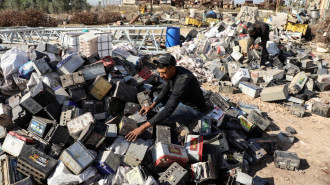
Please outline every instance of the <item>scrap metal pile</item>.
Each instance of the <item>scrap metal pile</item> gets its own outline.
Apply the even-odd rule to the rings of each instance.
[[[141,107],[151,105],[153,99],[160,91],[163,83],[155,69],[129,44],[122,43],[112,46],[107,35],[89,32],[63,35],[61,45],[42,44],[32,47],[13,48],[2,54],[0,66],[1,70],[0,122],[1,152],[0,163],[2,184],[31,184],[35,183],[55,185],[62,184],[192,184],[268,184],[266,180],[257,176],[253,177],[248,175],[250,167],[263,161],[267,156],[274,156],[274,166],[288,170],[299,170],[300,160],[296,153],[276,150],[278,142],[293,143],[295,131],[291,126],[274,137],[267,135],[266,131],[274,124],[257,106],[240,102],[236,104],[217,92],[203,90],[209,109],[208,114],[199,121],[192,134],[185,126],[178,124],[159,125],[148,129],[134,142],[127,142],[124,136],[161,110],[159,106],[145,116],[138,114]],[[268,41],[267,48],[271,65],[266,70],[260,67],[260,54],[259,50],[248,51],[246,31],[250,23],[241,21],[235,22],[220,23],[205,33],[194,30],[189,33],[181,47],[177,46],[168,49],[177,59],[177,64],[190,69],[196,76],[200,82],[209,82],[219,86],[219,92],[233,93],[237,89],[254,98],[261,96],[261,101],[278,102],[286,105],[292,101],[291,110],[294,115],[303,116],[307,107],[313,114],[330,117],[330,105],[317,101],[315,91],[326,91],[330,89],[330,77],[327,63],[318,56],[312,54],[310,49],[294,42],[284,44],[279,40]]]

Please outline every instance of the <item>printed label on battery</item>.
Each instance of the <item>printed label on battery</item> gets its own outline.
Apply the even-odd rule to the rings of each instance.
[[[168,151],[171,153],[181,155],[182,154],[180,148],[172,146],[168,146]]]
[[[190,150],[193,151],[197,151],[198,149],[197,144],[198,146],[198,138],[192,138],[190,142]]]
[[[34,153],[30,156],[28,157],[38,164],[44,167],[46,167],[48,165],[49,161],[49,160],[46,159],[35,153]]]
[[[251,129],[252,125],[252,124],[247,121],[246,119],[242,118],[240,118],[240,122],[242,126],[247,130],[245,131],[249,131]]]
[[[302,77],[298,80],[298,82],[301,86],[303,82],[304,82],[305,78],[304,76]]]
[[[33,120],[32,120],[30,125],[30,129],[41,135],[42,135],[45,129],[45,125],[41,125],[41,124]]]
[[[208,122],[205,120],[202,121],[201,131],[204,133],[206,133],[209,128],[209,126]]]

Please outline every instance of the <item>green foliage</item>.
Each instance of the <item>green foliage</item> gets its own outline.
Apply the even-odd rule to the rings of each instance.
[[[21,11],[30,9],[37,10],[48,13],[67,13],[78,10],[79,11],[86,10],[88,10],[92,7],[87,2],[87,0],[0,0],[0,9],[11,10],[21,10]]]

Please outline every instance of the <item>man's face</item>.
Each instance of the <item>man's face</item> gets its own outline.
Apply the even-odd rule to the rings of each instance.
[[[170,80],[175,74],[175,67],[173,66],[169,66],[171,67],[157,68],[157,69],[159,73],[161,78],[166,81]]]

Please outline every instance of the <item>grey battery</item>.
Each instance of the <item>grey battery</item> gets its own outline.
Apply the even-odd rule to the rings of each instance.
[[[250,121],[254,124],[258,126],[262,131],[265,131],[267,128],[271,123],[271,121],[256,110],[254,109],[255,110],[251,110],[247,118]]]
[[[106,133],[106,137],[110,137],[115,138],[117,137],[117,125],[115,124],[108,124]]]
[[[155,143],[161,142],[166,143],[171,143],[171,131],[170,127],[162,125],[156,125],[156,139]]]
[[[72,73],[77,69],[85,62],[78,53],[73,53],[64,59],[56,65],[57,71],[61,74],[68,74]]]
[[[189,172],[177,163],[175,162],[159,177],[159,181],[161,185],[183,185],[187,183],[189,179],[188,173]]]
[[[89,112],[86,113],[81,115],[67,122],[67,126],[70,134],[73,138],[77,139],[84,128],[85,128],[90,124],[94,124],[95,121],[91,113]]]
[[[103,63],[93,63],[95,64],[86,65],[88,66],[83,66],[83,68],[81,70],[85,79],[86,80],[90,80],[95,78],[99,75],[103,76],[107,74],[106,73]]]
[[[60,76],[60,78],[63,88],[67,88],[73,86],[83,84],[85,84],[85,79],[82,72],[80,71],[70,74]]]
[[[259,143],[252,140],[250,140],[249,146],[247,151],[253,156],[256,161],[258,161],[266,155],[267,153],[259,144]]]
[[[33,177],[29,176],[15,183],[15,185],[34,185],[35,183],[33,179]]]
[[[126,173],[126,177],[129,184],[142,184],[144,183],[146,179],[145,175],[142,170],[142,167],[141,166],[137,166],[133,168],[133,169]]]
[[[225,111],[232,107],[230,103],[223,98],[220,94],[216,93],[211,93],[213,94],[209,97],[211,98],[209,99],[212,105],[216,105],[218,107],[222,110]]]
[[[136,127],[137,129],[137,123],[136,121],[125,116],[124,115],[119,125],[119,134],[125,136],[130,132],[134,130]]]
[[[58,124],[55,121],[39,117],[35,116],[33,116],[32,121],[31,119],[30,123],[28,127],[28,130],[33,133],[33,134],[38,136],[42,138],[44,138],[44,137],[48,132],[53,125]]]
[[[105,139],[106,135],[105,136],[106,132],[107,125],[101,122],[97,122],[94,124],[89,124],[82,132],[78,140],[81,140],[87,148],[95,150],[96,149],[100,146]]]
[[[39,76],[41,76],[51,71],[51,69],[47,62],[43,57],[42,59],[36,60],[33,61],[32,64],[33,67]]]
[[[67,127],[61,126],[57,124],[55,124],[49,131],[45,137],[44,139],[48,142],[50,143],[59,144],[66,144],[67,141],[69,137],[69,133]]]
[[[101,151],[95,159],[96,167],[102,174],[106,174],[106,175],[110,174],[114,174],[117,170],[117,169],[120,165],[121,160],[120,157],[115,154],[111,151]]]
[[[28,149],[30,147],[27,144],[27,143],[13,135],[9,134],[7,134],[5,139],[3,143],[1,148],[6,152],[12,155],[13,156],[17,157]]]
[[[124,110],[124,115],[126,116],[131,115],[135,113],[140,111],[141,107],[139,104],[134,103],[130,102],[126,102]]]
[[[142,107],[146,107],[151,106],[152,102],[150,97],[149,95],[149,91],[145,90],[145,91],[138,93],[137,96],[138,101],[141,106]]]
[[[138,123],[136,124],[141,124],[146,122],[147,120],[147,115],[143,115],[145,116],[139,114],[139,112],[137,112],[133,114],[127,117],[134,120]]]
[[[0,139],[4,139],[6,137],[7,133],[7,131],[5,127],[1,126],[0,127]]]
[[[213,163],[209,161],[205,162],[201,162],[192,164],[191,167],[193,174],[193,178],[197,180],[198,182],[202,182],[206,180],[217,179],[217,176],[215,167]]]
[[[0,169],[1,173],[0,178],[1,176],[0,181],[2,185],[7,185],[16,184],[16,183],[24,178],[24,175],[17,170],[17,158],[12,156],[5,155],[1,155],[3,156],[0,156]]]
[[[11,107],[5,104],[1,103],[0,104],[0,125],[6,127],[10,128],[13,127],[12,116]]]
[[[13,108],[20,104],[20,101],[22,97],[22,94],[20,93],[13,95],[12,96],[8,98],[8,105],[12,108]]]
[[[299,169],[300,161],[296,153],[292,152],[282,151],[276,150],[274,153],[274,159],[275,167],[288,170],[293,170],[291,171],[297,170]]]
[[[56,166],[57,162],[58,161],[54,159],[42,152],[32,147],[24,153],[20,156],[19,156],[17,165],[18,169],[21,173],[27,176],[32,175],[37,182],[41,183],[45,183],[45,182],[47,178]]]
[[[70,108],[72,109],[66,110],[61,112],[60,120],[59,124],[62,126],[66,126],[68,121],[70,121],[70,120],[79,116],[83,114],[83,110],[79,108],[75,107]]]
[[[29,92],[23,96],[20,102],[20,105],[23,107],[33,115],[37,114],[39,112],[43,109],[42,105],[41,105],[34,100],[31,96],[31,92]]]
[[[138,166],[143,160],[146,153],[148,149],[148,146],[143,144],[144,143],[131,143],[129,147],[127,152],[126,153],[124,160],[125,163],[131,166]]]
[[[93,162],[95,158],[89,150],[79,141],[78,141],[63,151],[60,157],[60,159],[65,165],[67,167],[75,174],[77,175],[79,174],[85,169]]]
[[[60,50],[56,45],[48,44],[50,43],[46,43],[42,44],[39,44],[36,49],[37,50],[41,52],[47,52],[56,54],[60,54]]]

